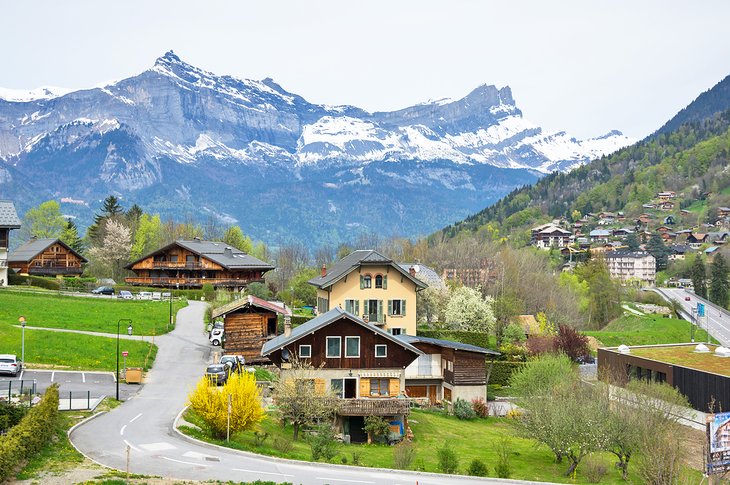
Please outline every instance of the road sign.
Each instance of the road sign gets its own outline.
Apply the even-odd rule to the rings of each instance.
[[[697,303],[697,313],[699,317],[704,317],[705,315],[705,305],[702,303]]]
[[[122,351],[122,355],[125,357],[129,356],[128,355],[128,351]]]

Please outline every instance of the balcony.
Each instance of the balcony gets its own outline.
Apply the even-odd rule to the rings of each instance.
[[[374,398],[372,399],[343,399],[339,401],[339,409],[338,414],[342,416],[386,416],[405,415],[409,414],[410,408],[410,403],[408,399],[392,398]]]
[[[189,278],[167,277],[129,277],[124,279],[127,284],[134,285],[148,286],[167,287],[177,286],[184,287],[202,287],[202,285],[207,283],[214,286],[235,287],[239,287],[254,282],[262,282],[262,279],[228,278]]]
[[[205,269],[204,265],[199,262],[188,262],[184,261],[180,262],[176,261],[153,261],[153,268],[158,269],[177,269],[192,270],[196,270]]]
[[[49,265],[35,266],[36,265],[28,267],[28,274],[36,276],[44,276],[67,275],[81,275],[83,271],[81,267],[77,266],[69,266]]]

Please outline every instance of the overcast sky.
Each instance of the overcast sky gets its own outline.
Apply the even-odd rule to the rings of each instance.
[[[8,88],[33,88],[45,85],[80,88],[136,74],[151,66],[156,58],[172,48],[184,61],[216,73],[256,79],[271,77],[288,90],[318,103],[355,105],[372,111],[397,109],[430,99],[462,97],[480,84],[509,85],[526,118],[550,130],[562,129],[579,137],[597,136],[615,128],[637,138],[651,133],[696,96],[730,74],[730,1],[543,1],[375,0],[363,1],[135,1],[49,1],[17,0],[3,3],[3,20],[0,32],[0,86]]]

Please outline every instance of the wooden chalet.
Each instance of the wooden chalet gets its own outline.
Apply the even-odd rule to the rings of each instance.
[[[8,265],[18,273],[23,275],[46,276],[80,276],[83,271],[82,265],[88,262],[83,256],[59,239],[53,238],[34,239],[34,238],[20,246],[8,256]]]
[[[277,336],[278,320],[278,315],[291,316],[291,311],[283,306],[250,295],[213,310],[212,319],[223,319],[225,334],[224,349],[226,353],[244,356],[246,363],[270,363],[269,359],[261,355],[263,345],[267,341]]]
[[[196,288],[208,283],[216,287],[241,289],[253,282],[263,282],[264,273],[275,268],[274,267],[223,242],[196,240],[178,240],[129,264],[125,268],[134,272],[136,276],[125,278],[126,283],[133,285]]]

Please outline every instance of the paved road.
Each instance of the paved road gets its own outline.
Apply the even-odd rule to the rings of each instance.
[[[86,335],[117,339],[117,333],[107,333],[72,329],[41,327],[26,325],[26,331],[40,330],[45,331],[68,333],[74,333]],[[130,336],[125,333],[120,333],[119,338],[123,340],[138,340],[147,342],[151,342],[153,340],[153,336],[133,335]],[[19,325],[12,325],[17,328],[23,328]]]
[[[180,437],[172,428],[173,421],[185,404],[187,395],[200,377],[212,349],[201,330],[205,304],[191,301],[189,306],[179,311],[176,330],[158,338],[159,351],[153,369],[140,393],[111,412],[89,421],[78,428],[71,435],[72,444],[93,460],[116,469],[125,470],[127,445],[130,450],[130,472],[134,473],[169,477],[184,480],[211,480],[252,481],[257,479],[308,485],[371,484],[412,484],[437,485],[487,483],[527,483],[514,481],[480,479],[368,469],[364,468],[315,464],[270,458],[194,443]]]
[[[666,298],[678,301],[682,306],[682,308],[688,319],[692,319],[692,308],[696,309],[698,302],[705,303],[705,308],[706,318],[700,318],[697,323],[700,327],[709,329],[710,335],[716,339],[723,345],[727,347],[730,346],[730,312],[717,306],[710,302],[701,298],[694,294],[683,289],[675,288],[659,288],[656,290]],[[688,330],[687,340],[689,341],[689,328]]]
[[[91,372],[48,370],[25,370],[16,378],[6,376],[0,377],[0,397],[8,392],[10,385],[13,391],[20,389],[20,381],[23,380],[23,387],[32,386],[35,380],[36,392],[43,393],[53,383],[58,383],[61,398],[68,398],[68,393],[72,392],[74,397],[90,392],[90,397],[95,398],[103,396],[114,396],[116,391],[115,376],[113,372]],[[120,386],[120,398],[125,401],[140,390],[140,385],[129,385],[121,381]]]

